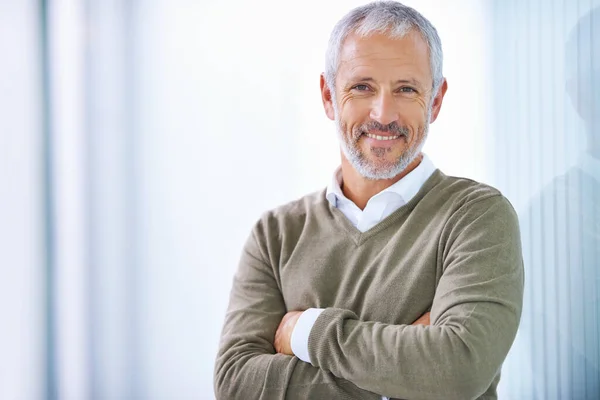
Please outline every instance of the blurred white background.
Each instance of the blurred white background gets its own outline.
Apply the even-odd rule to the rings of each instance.
[[[231,282],[242,245],[252,225],[264,211],[326,186],[339,160],[335,129],[322,110],[318,78],[324,67],[324,53],[330,31],[341,16],[364,1],[276,1],[108,0],[0,1],[0,253],[2,257],[0,287],[0,399],[213,399],[212,370]],[[498,142],[513,138],[516,131],[501,123],[519,104],[507,90],[514,82],[498,81],[498,68],[512,68],[500,50],[522,40],[513,36],[523,25],[505,14],[523,15],[514,1],[470,0],[405,0],[431,20],[440,33],[445,55],[444,73],[450,83],[440,118],[432,125],[425,151],[445,174],[465,176],[501,187],[519,212],[546,183],[573,164],[586,143],[576,139],[552,166],[533,176]],[[550,46],[562,49],[567,31],[592,3],[571,10]],[[504,373],[502,383],[506,398],[520,398],[508,389],[522,372],[514,368]],[[538,139],[529,139],[521,149],[521,157],[538,160]],[[557,111],[576,121],[575,113],[566,106]],[[533,16],[542,9],[540,0],[526,11]],[[505,37],[502,29],[508,22],[517,26]],[[554,0],[554,8],[566,7],[566,2]],[[551,60],[564,60],[561,53]]]

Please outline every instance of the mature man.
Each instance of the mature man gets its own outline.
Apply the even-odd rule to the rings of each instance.
[[[495,398],[500,369],[516,333],[522,305],[523,269],[517,218],[510,204],[496,189],[470,180],[446,176],[421,152],[429,127],[439,114],[447,85],[442,75],[442,47],[434,26],[416,11],[397,2],[376,2],[354,9],[337,24],[330,39],[325,72],[321,77],[321,93],[326,115],[336,123],[341,146],[341,166],[326,189],[266,213],[254,227],[244,249],[234,281],[215,369],[215,390],[218,399],[380,399],[384,397],[407,399],[456,399]]]

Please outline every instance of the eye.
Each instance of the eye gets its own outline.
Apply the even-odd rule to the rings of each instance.
[[[369,86],[365,84],[359,84],[354,86],[350,89],[361,91],[365,91],[370,90]]]
[[[406,86],[399,88],[399,92],[406,93],[415,93],[417,92],[414,88]]]

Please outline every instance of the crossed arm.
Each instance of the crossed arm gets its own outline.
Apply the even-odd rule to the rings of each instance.
[[[293,311],[286,313],[279,325],[275,335],[274,344],[275,350],[279,353],[292,356],[294,355],[291,344],[292,333],[298,320],[303,313],[303,311]],[[430,325],[430,312],[427,312],[411,325]]]
[[[327,308],[321,313],[311,331],[309,343],[310,365],[290,355],[289,338],[297,313],[289,315],[272,268],[262,259],[254,231],[247,243],[234,282],[215,369],[215,391],[218,399],[295,399],[318,398],[345,399],[349,398],[380,399],[382,395],[395,398],[416,399],[424,398],[467,399],[477,398],[485,392],[498,372],[516,334],[522,303],[523,276],[518,227],[514,213],[507,203],[495,201],[473,205],[477,223],[463,215],[456,216],[452,247],[447,250],[444,272],[438,284],[431,312],[431,325],[394,325],[361,320],[350,310]],[[493,241],[488,241],[485,232],[490,229],[505,231]],[[495,268],[480,268],[491,260]]]

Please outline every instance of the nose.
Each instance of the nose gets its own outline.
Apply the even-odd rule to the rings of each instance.
[[[392,94],[383,92],[382,92],[373,100],[372,109],[371,107],[370,117],[374,120],[384,125],[388,125],[392,122],[397,121],[398,117],[397,105],[394,98]]]

